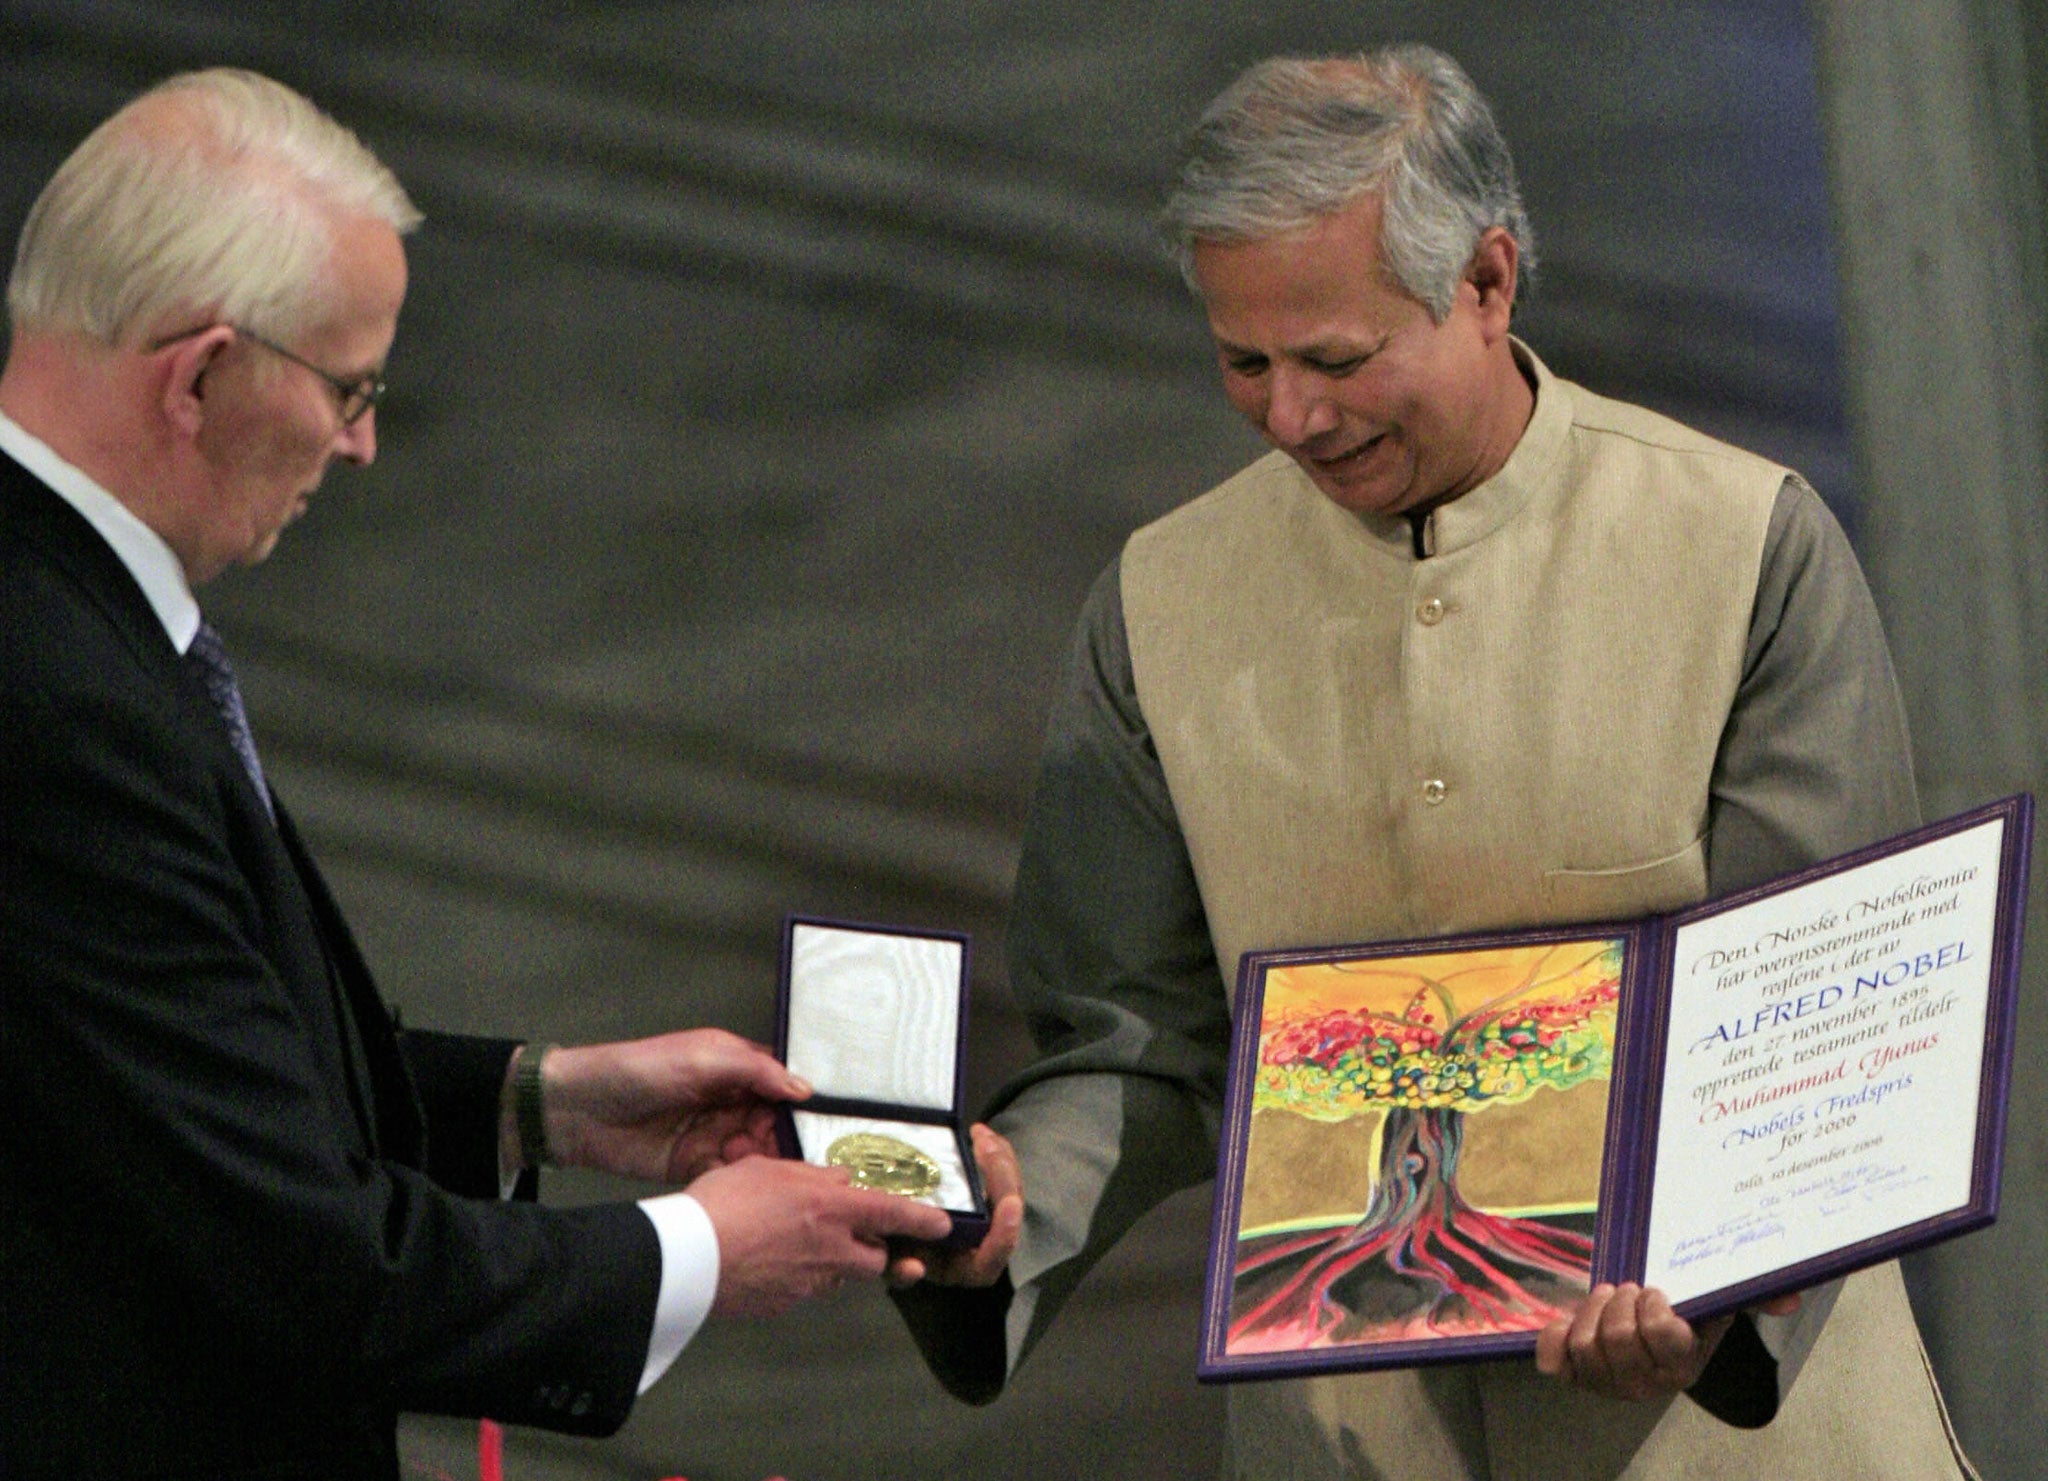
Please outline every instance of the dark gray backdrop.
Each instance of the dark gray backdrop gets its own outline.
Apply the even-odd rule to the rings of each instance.
[[[256,67],[307,91],[394,165],[426,212],[373,469],[337,471],[275,559],[202,594],[241,664],[265,761],[312,836],[390,993],[412,1021],[579,1040],[706,1021],[768,1036],[777,925],[788,908],[967,929],[976,937],[970,1089],[976,1102],[1029,1052],[1004,992],[1000,926],[1049,686],[1080,594],[1131,528],[1205,488],[1256,450],[1216,392],[1199,320],[1155,250],[1148,224],[1177,134],[1232,72],[1261,55],[1419,37],[1456,53],[1492,97],[1517,152],[1545,261],[1520,327],[1555,368],[1797,464],[1856,529],[1812,38],[1801,10],[1773,3],[1401,4],[883,3],[867,0],[532,5],[341,0],[265,5],[0,2],[0,226],[9,241],[41,180],[94,121],[160,74],[221,61]],[[856,1290],[768,1325],[711,1327],[616,1440],[597,1445],[515,1434],[511,1477],[1152,1476],[1213,1470],[1221,1402],[1191,1382],[1206,1189],[1164,1207],[1104,1266],[1000,1405],[968,1412],[937,1392],[878,1294]],[[473,1426],[425,1419],[408,1425],[409,1464],[423,1476],[474,1474]],[[596,1182],[557,1179],[553,1197],[614,1195]]]

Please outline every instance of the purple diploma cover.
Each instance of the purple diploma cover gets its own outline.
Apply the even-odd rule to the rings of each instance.
[[[778,1058],[815,1087],[809,1100],[778,1108],[778,1140],[784,1156],[848,1168],[859,1183],[933,1204],[952,1215],[953,1229],[946,1244],[976,1245],[988,1229],[988,1208],[962,1115],[970,941],[964,935],[791,916],[784,927],[776,1047]]]
[[[1731,1311],[1986,1225],[1995,1217],[2032,827],[2032,799],[2022,794],[1759,887],[1674,914],[1618,925],[1573,925],[1400,943],[1248,952],[1241,960],[1198,1372],[1205,1381],[1257,1378],[1520,1355],[1597,1280],[1658,1286],[1689,1321]]]

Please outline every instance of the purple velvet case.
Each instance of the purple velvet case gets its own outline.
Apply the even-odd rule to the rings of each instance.
[[[780,955],[776,1055],[815,1087],[810,1100],[777,1109],[777,1140],[785,1156],[818,1162],[835,1134],[868,1127],[919,1146],[943,1169],[941,1186],[933,1196],[954,1221],[946,1245],[973,1246],[987,1233],[989,1213],[963,1114],[970,943],[966,935],[791,915],[785,922]]]
[[[2022,794],[1737,894],[1663,917],[1395,943],[1247,952],[1240,964],[1198,1376],[1223,1381],[1528,1355],[1537,1331],[1596,1281],[1636,1280],[1665,1289],[1690,1321],[1754,1305],[1986,1225],[1995,1218],[2030,855],[2032,799]]]

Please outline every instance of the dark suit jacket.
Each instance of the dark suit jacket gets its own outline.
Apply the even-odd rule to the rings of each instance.
[[[608,1433],[626,1417],[645,1358],[660,1272],[659,1246],[648,1220],[628,1204],[566,1211],[495,1199],[497,1099],[510,1044],[396,1031],[329,894],[282,808],[273,826],[190,662],[180,659],[136,583],[89,523],[11,460],[0,456],[0,1476],[396,1477],[393,1425],[400,1409],[478,1415],[578,1432]]]

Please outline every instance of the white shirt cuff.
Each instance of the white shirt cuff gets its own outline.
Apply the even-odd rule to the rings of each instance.
[[[658,1300],[648,1356],[637,1393],[644,1394],[666,1371],[693,1338],[710,1311],[718,1287],[719,1251],[715,1229],[701,1205],[688,1193],[673,1193],[643,1200],[638,1204],[654,1225],[661,1247],[662,1269]]]

